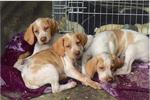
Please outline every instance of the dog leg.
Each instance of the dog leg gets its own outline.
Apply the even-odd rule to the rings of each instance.
[[[60,85],[60,91],[72,88],[76,86],[78,84],[74,81],[70,81],[72,82],[69,82],[63,85]]]
[[[100,84],[91,80],[91,79],[85,76],[75,69],[74,66],[73,66],[71,61],[70,60],[70,59],[64,57],[65,69],[64,67],[65,71],[65,72],[67,76],[75,79],[78,80],[86,85],[87,85],[95,89],[100,89]]]
[[[85,67],[87,66],[85,66],[89,58],[91,58],[91,57],[88,51],[84,53],[82,59],[82,74],[86,75]]]
[[[135,53],[136,55],[134,46],[130,45],[127,49],[125,53],[125,61],[123,66],[115,72],[116,75],[120,75],[125,74],[123,75],[128,74],[130,73],[132,68],[132,64],[135,59],[133,58],[136,56]]]
[[[69,82],[65,84],[61,85],[57,82],[53,83],[51,83],[52,89],[52,93],[54,93],[61,92],[61,91],[69,89],[74,87],[78,84],[76,82],[72,81],[73,82]]]
[[[93,81],[89,78],[83,75],[74,68],[72,68],[67,71],[67,76],[68,76],[77,80],[78,80],[83,83],[87,86],[87,85],[95,89],[100,89],[100,87],[99,83]]]
[[[132,66],[131,66],[132,64],[135,59],[139,59],[145,62],[148,62],[149,60],[149,55],[150,55],[148,51],[149,49],[149,44],[148,39],[144,39],[146,40],[141,40],[136,42],[136,43],[129,45],[125,52],[125,65],[120,69],[118,69],[116,73],[119,74],[129,74],[131,72]]]

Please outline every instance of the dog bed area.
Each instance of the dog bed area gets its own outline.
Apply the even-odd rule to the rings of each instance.
[[[50,85],[46,85],[38,89],[28,89],[25,85],[21,77],[21,75],[19,71],[17,69],[13,68],[13,65],[16,61],[19,55],[27,51],[28,51],[32,52],[33,48],[33,46],[27,44],[23,39],[23,37],[24,33],[18,33],[17,35],[12,38],[10,42],[6,45],[5,52],[2,57],[1,60],[1,85],[2,95],[3,95],[11,99],[26,99],[24,100],[30,99],[34,97],[40,96],[44,94],[46,94],[48,95],[45,95],[45,98],[49,98],[49,96],[48,96],[51,92],[51,90]],[[118,76],[116,79],[116,82],[112,84],[102,84],[102,86],[103,90],[95,90],[88,88],[90,87],[85,88],[85,86],[78,85],[80,86],[76,88],[66,91],[66,94],[69,93],[70,95],[70,97],[68,97],[69,95],[64,96],[64,98],[74,98],[73,96],[76,95],[78,98],[78,93],[82,96],[86,98],[90,97],[91,98],[92,98],[91,95],[95,95],[100,93],[101,95],[104,94],[104,90],[106,92],[108,99],[109,97],[113,99],[113,97],[118,99],[125,100],[135,100],[133,99],[140,100],[148,100],[149,96],[149,66],[147,63],[143,63],[139,61],[137,61],[132,65],[134,66],[133,71],[131,74],[122,76]],[[97,77],[96,77],[92,80],[98,81]],[[98,97],[94,100],[98,100],[99,96]],[[84,94],[83,96],[84,93],[86,94],[87,92],[87,97]],[[72,93],[75,95],[71,95],[70,93]],[[101,96],[105,98],[105,95]],[[43,96],[41,97],[38,98],[43,98]],[[65,81],[61,83],[63,84]],[[97,93],[95,92],[100,91]],[[111,96],[107,95],[110,94]],[[63,98],[63,96],[60,97]],[[68,91],[73,91],[71,92]],[[81,90],[80,88],[81,86]]]

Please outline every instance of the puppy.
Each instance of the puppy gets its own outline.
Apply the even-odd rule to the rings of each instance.
[[[51,84],[52,88],[52,92],[54,93],[74,87],[75,87],[76,83],[74,82],[70,82],[66,84],[62,85],[59,84],[59,80],[65,79],[66,77],[70,77],[80,81],[86,85],[88,85],[96,89],[98,89],[100,88],[99,84],[91,80],[87,77],[83,75],[78,71],[77,71],[75,67],[77,61],[81,56],[83,52],[84,46],[86,44],[87,40],[87,38],[85,34],[79,33],[76,33],[72,34],[66,34],[62,37],[57,40],[52,46],[51,48],[41,51],[37,53],[25,61],[24,65],[20,65],[21,69],[22,67],[21,73],[23,80],[25,84],[28,88],[35,89],[40,87],[46,84]]]
[[[124,29],[120,29],[122,30],[118,30],[106,31],[95,35],[95,36],[92,43],[88,49],[87,49],[83,55],[82,66],[82,73],[83,73],[90,76],[88,77],[92,77],[95,72],[99,73],[98,74],[99,79],[104,82],[112,81],[114,75],[127,74],[128,74],[131,72],[132,64],[134,60],[139,59],[145,62],[148,62],[149,60],[149,55],[150,55],[148,51],[149,49],[149,45],[148,41],[149,41],[148,37],[147,37],[140,33],[130,30]],[[93,59],[89,60],[91,57]],[[124,61],[120,60],[123,59],[124,59]],[[114,57],[112,56],[113,54],[114,56]],[[88,62],[87,62],[88,60],[90,61]],[[87,67],[86,65],[87,63]]]
[[[102,82],[111,82],[113,81],[113,77],[112,77],[111,73],[115,72],[118,68],[122,67],[124,63],[121,59],[115,56],[112,56],[110,57],[113,63],[110,67],[105,66],[108,64],[104,64],[104,61],[101,56],[103,55],[98,55],[96,56],[95,56],[88,60],[85,66],[87,67],[84,69],[86,73],[86,74],[89,78],[93,78],[94,74],[97,72],[99,76],[100,80],[102,80]]]
[[[27,29],[24,35],[24,39],[28,44],[33,45],[35,43],[34,49],[32,55],[33,55],[38,52],[42,50],[44,50],[48,48],[49,48],[53,41],[53,38],[51,37],[57,36],[54,34],[58,32],[58,26],[57,22],[53,19],[47,18],[39,18],[37,19],[31,24],[30,25]],[[25,58],[31,54],[28,52],[25,53],[19,56],[19,59],[24,58]]]

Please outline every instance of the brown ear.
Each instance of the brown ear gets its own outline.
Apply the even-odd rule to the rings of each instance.
[[[118,68],[119,68],[123,66],[124,62],[123,60],[117,57],[115,61],[117,62],[115,62],[117,67]]]
[[[95,58],[93,58],[89,60],[86,65],[86,72],[90,78],[94,78],[93,77],[96,72],[97,59]]]
[[[35,41],[35,36],[33,32],[33,24],[31,24],[27,29],[24,35],[24,40],[30,44],[31,45],[33,45]]]
[[[87,43],[87,36],[83,33],[75,33],[77,37],[80,41],[83,46]]]
[[[47,21],[51,29],[51,34],[54,35],[54,33],[58,32],[58,22],[53,19],[47,18]]]
[[[118,57],[114,55],[112,55],[113,65],[112,66],[114,69],[115,70],[123,66],[124,62],[123,60]]]
[[[54,43],[52,47],[53,47],[54,51],[60,56],[64,56],[65,52],[64,43],[64,38],[62,37],[60,38]]]

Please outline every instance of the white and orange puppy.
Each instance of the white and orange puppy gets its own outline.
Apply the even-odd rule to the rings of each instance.
[[[122,29],[120,30],[115,30],[102,32],[98,34],[96,34],[91,45],[90,46],[85,52],[83,55],[82,66],[82,72],[90,77],[93,77],[93,75],[96,71],[98,74],[99,80],[103,81],[104,82],[112,81],[114,75],[127,74],[129,74],[130,73],[132,68],[132,64],[134,60],[139,59],[145,62],[148,62],[149,60],[149,41],[148,37],[145,36],[140,33],[130,30]],[[119,58],[117,57],[120,57],[125,60],[123,61]],[[122,68],[117,68],[120,67]],[[89,63],[88,61],[89,59]]]
[[[39,18],[37,19],[31,24],[30,25],[27,29],[24,35],[24,40],[28,42],[31,46],[32,45],[35,43],[35,45],[33,53],[34,54],[42,50],[49,48],[51,43],[49,42],[52,42],[52,39],[55,33],[58,32],[58,26],[57,22],[53,19],[47,18]]]
[[[62,91],[63,90],[71,88],[76,86],[76,82],[70,82],[63,85],[60,85],[58,81],[67,77],[70,77],[80,81],[86,85],[88,85],[96,89],[98,89],[100,88],[99,84],[86,77],[79,72],[75,67],[76,67],[76,62],[81,56],[83,52],[84,47],[85,43],[86,45],[87,39],[86,35],[79,33],[75,33],[73,34],[66,34],[62,37],[61,37],[53,44],[51,48],[41,51],[37,53],[25,61],[23,65],[20,65],[21,69],[22,67],[21,73],[23,80],[25,84],[28,88],[35,89],[40,87],[46,84],[51,84],[53,93]]]
[[[33,52],[31,55],[29,51],[26,52],[20,55],[17,61],[14,65],[15,68],[18,68],[19,65],[24,62],[25,59],[27,59],[27,57],[30,57],[38,52],[49,48],[55,39],[53,38],[57,37],[58,34],[54,34],[58,32],[58,26],[57,22],[53,19],[47,18],[39,18],[37,19],[31,24],[30,25],[27,29],[24,35],[24,39],[28,44],[33,45],[35,42],[34,50],[33,48]],[[20,70],[22,69],[17,69]]]

